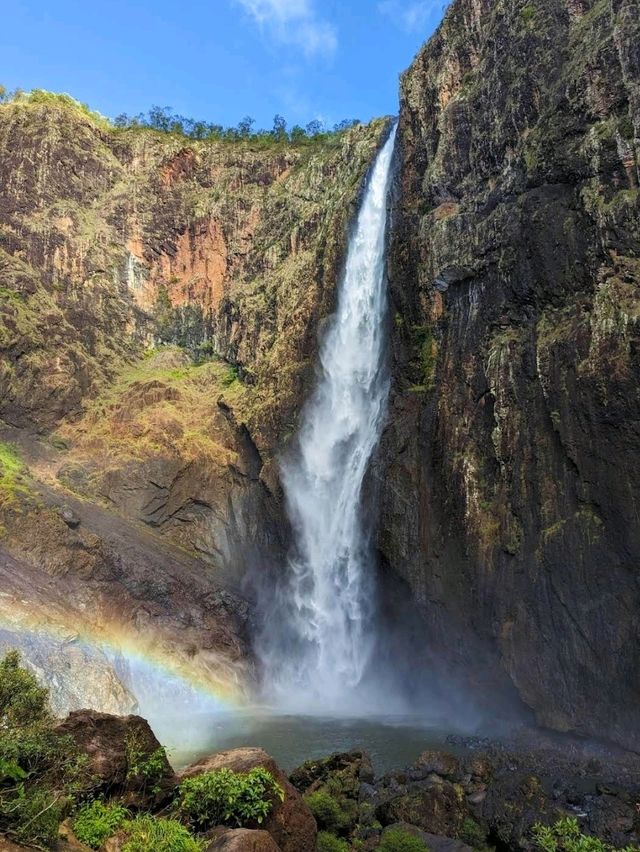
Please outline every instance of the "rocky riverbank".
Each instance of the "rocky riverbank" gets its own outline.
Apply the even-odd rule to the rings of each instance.
[[[286,776],[271,756],[259,748],[239,748],[208,755],[176,774],[146,721],[138,716],[121,717],[89,711],[77,711],[55,726],[55,736],[70,740],[84,762],[77,801],[100,800],[134,814],[152,814],[161,819],[175,814],[185,779],[208,777],[223,770],[243,776],[259,767],[269,773],[282,792],[270,798],[269,812],[263,821],[247,819],[245,824],[209,825],[200,833],[201,847],[209,852],[313,852],[317,850],[387,850],[385,837],[401,835],[421,840],[431,852],[487,852],[491,849],[523,851],[540,848],[534,825],[551,826],[566,818],[575,819],[581,832],[617,849],[640,844],[640,757],[579,742],[551,742],[530,732],[524,740],[499,743],[478,739],[452,738],[452,750],[423,751],[412,765],[376,777],[368,754],[361,751],[338,753],[305,763]],[[62,852],[78,852],[92,848],[75,837],[73,813],[62,822],[55,848]],[[93,848],[114,852],[126,849],[127,834],[121,829]],[[0,839],[0,849],[33,848],[16,845],[9,839]]]

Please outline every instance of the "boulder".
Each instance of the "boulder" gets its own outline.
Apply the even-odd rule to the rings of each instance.
[[[175,787],[175,775],[159,743],[146,720],[136,715],[116,716],[91,710],[74,711],[55,728],[60,736],[70,736],[80,751],[88,757],[86,791],[99,789],[119,792],[128,804],[149,807],[155,806],[166,800]],[[148,761],[153,756],[153,768],[149,767]]]
[[[241,829],[221,829],[214,833],[213,841],[206,848],[205,852],[282,852],[270,833],[264,830]]]
[[[463,792],[458,786],[441,779],[424,782],[399,795],[381,803],[376,809],[377,817],[383,825],[401,822],[409,823],[435,835],[451,837],[457,836],[468,813],[468,809]]]
[[[272,758],[261,748],[239,748],[213,754],[188,767],[179,774],[179,780],[195,776],[207,772],[226,768],[239,773],[245,773],[256,767],[263,767],[269,771],[285,791],[284,802],[274,801],[272,810],[262,827],[270,834],[282,852],[314,852],[316,839],[317,829],[314,817],[301,796]]]
[[[401,822],[390,825],[383,829],[382,836],[393,830],[397,829],[420,839],[425,842],[430,852],[473,852],[472,848],[460,840],[452,838],[435,835],[427,832],[414,825],[407,823]]]
[[[344,753],[335,753],[326,758],[315,760],[308,760],[290,774],[290,781],[297,790],[304,794],[320,789],[331,779],[333,790],[337,785],[345,795],[351,795],[357,799],[361,783],[372,783],[374,779],[374,774],[370,757],[365,751],[354,750]]]

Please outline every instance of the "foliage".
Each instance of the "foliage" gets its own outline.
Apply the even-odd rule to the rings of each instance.
[[[48,689],[40,687],[34,674],[20,665],[20,654],[14,650],[8,652],[0,662],[0,729],[22,728],[33,723],[46,721],[49,717],[48,698]],[[19,467],[19,463],[5,445],[0,444],[0,468],[4,469],[6,464]]]
[[[142,793],[149,791],[156,795],[160,790],[160,783],[165,773],[167,765],[167,756],[164,747],[159,747],[149,754],[143,747],[137,734],[133,731],[127,734],[125,741],[125,751],[127,762],[127,780],[132,780],[137,782]]]
[[[349,846],[347,842],[326,831],[319,831],[317,838],[317,843],[316,848],[317,852],[349,852]]]
[[[203,844],[195,838],[187,828],[180,823],[172,819],[156,818],[148,814],[142,814],[124,824],[124,828],[127,838],[122,848],[122,852],[201,852]]]
[[[52,844],[56,838],[59,824],[71,806],[74,797],[86,779],[87,757],[79,754],[72,738],[59,735],[54,731],[48,701],[48,691],[38,685],[34,675],[20,665],[20,655],[11,650],[0,663],[0,833],[8,834],[22,841],[39,846]]]
[[[486,832],[483,829],[474,819],[468,817],[464,819],[461,829],[459,832],[458,837],[468,845],[477,850],[484,850],[488,848]]]
[[[81,808],[73,822],[73,829],[78,840],[96,850],[120,828],[128,816],[128,811],[123,807],[114,804],[108,805],[99,800],[95,800]]]
[[[569,817],[558,819],[552,826],[547,826],[537,823],[533,828],[533,836],[538,849],[548,852],[609,852],[614,848],[598,838],[582,834],[577,819]],[[637,848],[629,846],[624,848],[623,852],[638,852]]]
[[[422,839],[400,829],[391,829],[383,834],[380,844],[377,848],[378,852],[428,852],[428,846]]]
[[[17,491],[26,490],[21,484],[21,475],[24,470],[24,466],[16,449],[11,445],[4,442],[0,441],[0,507],[4,504],[10,503]]]
[[[271,811],[274,798],[284,801],[284,790],[267,770],[261,767],[256,767],[244,775],[225,768],[209,772],[184,780],[179,787],[178,810],[189,822],[199,829],[206,829],[212,826],[223,824],[239,826],[255,823],[261,824]]]
[[[338,832],[346,824],[345,815],[337,800],[325,790],[317,790],[305,796],[305,801],[313,814],[318,824],[319,828],[334,833]]]

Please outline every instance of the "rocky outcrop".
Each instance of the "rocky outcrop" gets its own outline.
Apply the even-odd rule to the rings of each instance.
[[[389,420],[375,472],[383,494],[379,546],[389,570],[406,580],[426,622],[421,644],[449,668],[467,672],[489,692],[512,685],[543,725],[603,737],[640,749],[636,709],[640,695],[640,589],[636,564],[640,543],[636,498],[640,484],[634,460],[640,451],[639,343],[640,226],[639,161],[640,22],[636,3],[616,0],[513,3],[455,0],[442,24],[402,78],[397,201],[391,252],[394,385]]]
[[[238,773],[247,772],[256,767],[266,768],[285,791],[284,801],[275,800],[269,815],[261,827],[269,833],[282,852],[314,852],[317,829],[313,815],[300,795],[271,757],[260,748],[239,748],[214,754],[189,767],[179,774],[180,779],[188,778],[206,772],[226,768]]]
[[[122,801],[137,807],[153,808],[170,798],[175,786],[175,776],[164,752],[146,720],[134,715],[123,717],[87,710],[80,710],[72,713],[54,729],[57,735],[71,739],[78,753],[87,757],[86,793],[106,793],[120,796]]]

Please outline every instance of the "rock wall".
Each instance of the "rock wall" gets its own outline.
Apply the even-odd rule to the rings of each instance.
[[[79,414],[82,399],[104,385],[141,344],[159,340],[201,346],[234,364],[255,390],[250,427],[263,447],[291,428],[302,387],[313,358],[317,323],[330,309],[348,227],[364,176],[388,123],[383,119],[322,141],[295,146],[274,141],[204,142],[144,129],[118,130],[73,103],[53,97],[19,100],[0,106],[0,417],[16,425],[51,426],[65,416]]]
[[[379,545],[388,567],[409,583],[426,619],[424,642],[432,652],[494,688],[511,683],[542,724],[640,746],[637,710],[640,694],[640,523],[638,513],[640,433],[640,190],[640,14],[635,0],[454,0],[441,26],[401,79],[398,200],[391,250],[394,386],[388,425],[375,471],[382,488],[382,518]]]

